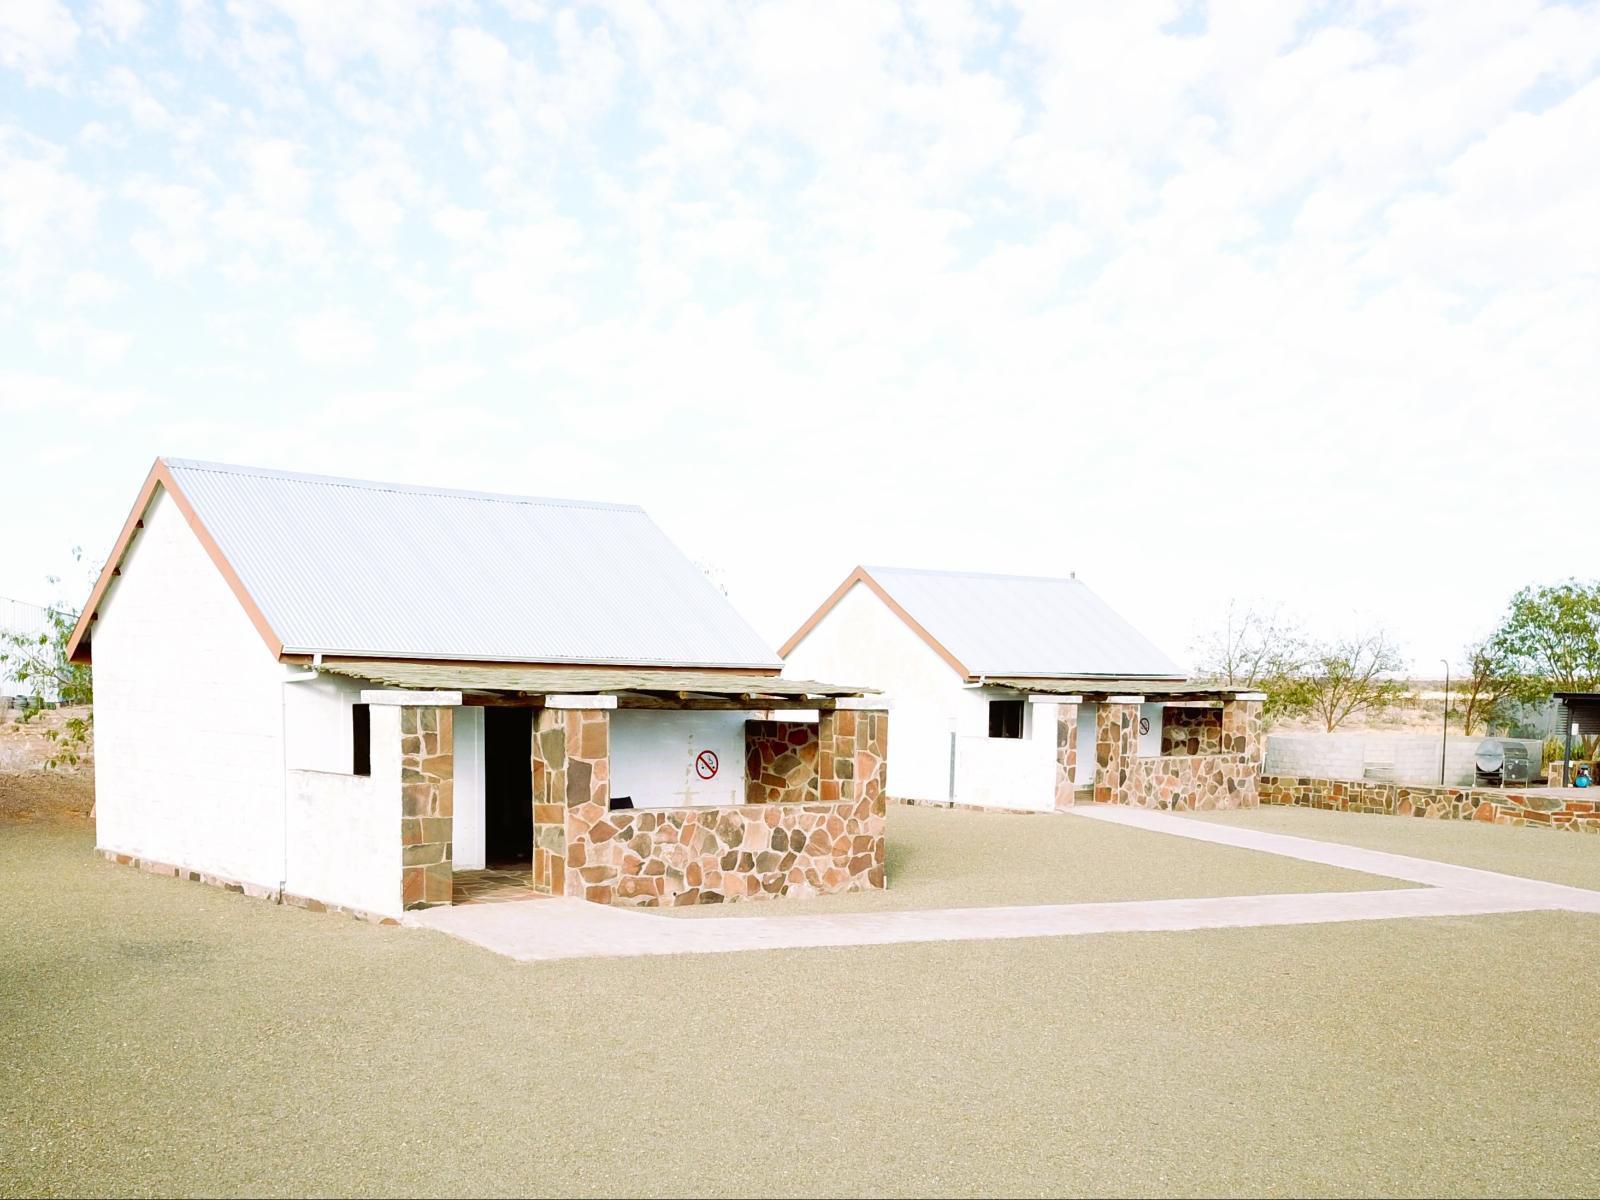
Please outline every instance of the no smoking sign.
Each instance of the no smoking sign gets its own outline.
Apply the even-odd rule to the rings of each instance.
[[[699,753],[695,760],[695,769],[700,778],[709,780],[715,777],[719,768],[719,759],[715,752],[710,750],[704,750]]]

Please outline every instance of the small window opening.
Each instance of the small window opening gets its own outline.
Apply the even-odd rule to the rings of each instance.
[[[371,742],[370,705],[356,702],[351,708],[353,741],[353,751],[352,774],[359,776],[371,776]]]
[[[1023,737],[1024,710],[1025,700],[990,700],[989,705],[989,738],[1019,739]]]

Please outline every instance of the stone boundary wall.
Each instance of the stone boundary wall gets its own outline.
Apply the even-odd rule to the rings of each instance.
[[[260,885],[243,882],[226,877],[97,847],[95,853],[108,862],[132,867],[149,874],[204,884],[254,899],[260,899],[313,912],[343,914],[372,924],[396,926],[400,923],[396,918],[338,905]]]
[[[1522,827],[1563,829],[1600,833],[1600,800],[1577,799],[1566,793],[1424,786],[1364,780],[1360,781],[1262,775],[1259,783],[1261,804],[1295,806],[1323,810],[1444,819],[1472,820]]]
[[[576,816],[568,823],[567,870],[569,896],[577,879],[584,899],[600,903],[639,906],[672,906],[786,896],[813,896],[885,887],[885,800],[881,795],[831,804],[821,803],[627,810],[606,813],[592,823]]]
[[[1163,708],[1160,753],[1160,757],[1195,756],[1221,755],[1223,748],[1223,720],[1221,707],[1189,707],[1178,705],[1168,705]]]
[[[1206,811],[1256,807],[1258,800],[1258,763],[1247,754],[1215,754],[1202,756],[1181,754],[1154,758],[1135,758],[1129,764],[1130,804],[1140,807],[1177,811]],[[1221,736],[1221,722],[1216,728]]]
[[[815,803],[820,799],[817,761],[820,748],[820,723],[749,720],[745,726],[746,762],[746,802],[751,804],[772,803]]]

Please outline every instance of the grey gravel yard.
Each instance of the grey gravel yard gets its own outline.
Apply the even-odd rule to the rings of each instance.
[[[1593,1106],[1600,1089],[1595,917],[1559,913],[521,965],[433,933],[284,908],[96,861],[82,823],[0,822],[0,1194],[749,1194],[1592,1195],[1600,1192]],[[904,823],[903,884],[943,862],[916,843],[954,813]],[[974,817],[998,839],[1033,839],[1043,818]],[[1567,835],[1525,832],[1537,855]]]

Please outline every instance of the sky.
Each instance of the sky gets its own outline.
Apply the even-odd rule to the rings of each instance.
[[[1600,436],[1600,5],[1512,0],[1381,3],[910,0],[739,4],[628,0],[566,5],[526,0],[0,0],[0,597],[79,603],[89,589],[69,550],[104,557],[156,455],[484,490],[641,503],[775,646],[859,563],[1079,577],[1182,662],[1234,601],[1285,609],[1328,638],[1381,624],[1423,673],[1490,628],[1516,587],[1596,572],[1589,526]]]

